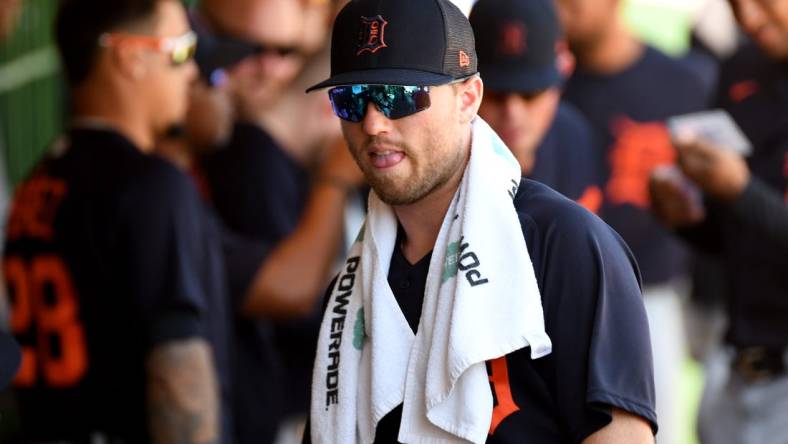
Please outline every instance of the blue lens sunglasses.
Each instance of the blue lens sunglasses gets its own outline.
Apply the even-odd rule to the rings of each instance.
[[[399,119],[424,110],[430,107],[429,86],[410,86],[359,84],[332,88],[328,92],[332,107],[336,115],[343,120],[357,123],[363,121],[369,102],[373,103],[380,112],[389,119]]]

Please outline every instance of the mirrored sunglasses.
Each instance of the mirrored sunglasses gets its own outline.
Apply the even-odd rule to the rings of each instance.
[[[360,122],[364,119],[369,103],[373,103],[378,111],[390,119],[399,119],[424,110],[430,107],[429,86],[370,85],[366,84],[333,87],[328,92],[332,107],[336,115],[341,119],[352,122]]]

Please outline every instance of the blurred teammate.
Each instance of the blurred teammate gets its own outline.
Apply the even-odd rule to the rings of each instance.
[[[550,0],[541,0],[524,2],[509,0],[479,0],[473,9],[469,18],[476,37],[480,74],[484,80],[486,89],[479,113],[503,139],[520,163],[524,175],[551,187],[596,213],[602,204],[600,154],[595,144],[593,133],[586,119],[571,105],[561,99],[562,75],[559,71],[557,52],[560,43],[560,28],[554,8]]]
[[[262,427],[260,411],[271,410],[259,404],[273,393],[284,391],[275,414],[304,417],[307,406],[311,362],[315,352],[318,300],[327,281],[341,242],[346,203],[355,196],[355,187],[362,182],[362,175],[338,139],[339,129],[326,98],[303,97],[304,81],[327,69],[326,62],[311,62],[301,78],[296,77],[305,64],[302,33],[318,34],[323,28],[303,29],[301,2],[292,0],[235,0],[205,2],[198,12],[220,37],[248,41],[256,48],[254,53],[227,70],[228,85],[235,98],[236,123],[230,140],[225,147],[205,157],[203,163],[214,205],[229,228],[238,234],[270,244],[276,249],[265,261],[249,293],[243,312],[247,317],[279,320],[274,333],[278,353],[285,365],[284,379],[269,390],[251,389],[240,394],[240,401],[249,402],[241,415],[249,415],[247,423],[253,430]],[[261,356],[266,334],[258,322],[238,326],[245,330],[238,342],[249,351],[240,358]],[[258,432],[243,433],[253,442],[259,439]],[[252,371],[247,375],[252,382],[258,378]],[[294,93],[294,79],[299,92]]]
[[[74,111],[70,128],[18,189],[14,200],[3,265],[12,303],[12,329],[23,346],[24,360],[14,382],[23,426],[22,442],[230,442],[229,365],[231,354],[227,334],[227,315],[222,260],[215,235],[202,216],[199,199],[187,177],[167,162],[148,154],[170,127],[181,122],[186,111],[188,86],[197,73],[191,58],[196,43],[180,2],[173,0],[66,0],[60,6],[55,33],[73,99]]]
[[[788,375],[785,370],[788,363],[788,279],[785,272],[788,262],[788,109],[788,93],[785,88],[788,75],[785,63],[788,58],[788,0],[731,0],[731,4],[741,27],[752,40],[722,65],[717,105],[728,110],[754,145],[754,153],[746,159],[722,146],[715,146],[696,134],[682,134],[675,140],[682,176],[655,175],[652,188],[656,211],[663,221],[677,230],[696,247],[721,259],[725,272],[723,276],[730,295],[727,305],[728,324],[723,347],[707,361],[706,384],[699,419],[700,438],[704,444],[788,443]],[[704,198],[701,202],[689,192],[694,186],[702,190]]]
[[[604,203],[601,215],[624,239],[633,251],[642,272],[646,305],[650,323],[657,331],[652,335],[657,393],[657,404],[661,439],[668,443],[677,442],[678,424],[680,420],[679,395],[674,382],[679,380],[686,355],[680,301],[689,267],[687,249],[657,222],[648,211],[651,204],[648,191],[649,176],[655,167],[673,163],[676,157],[664,121],[668,116],[700,110],[706,105],[703,85],[689,69],[639,41],[623,23],[619,0],[557,0],[558,10],[570,47],[577,59],[577,68],[566,85],[564,97],[585,114],[602,140],[602,160],[605,168]]]
[[[233,87],[240,121],[251,124],[259,124],[261,118],[303,67],[304,56],[301,44],[304,30],[302,3],[297,0],[206,0],[200,2],[196,15],[197,20],[202,20],[215,35],[244,40],[254,45],[254,53],[235,64],[228,74],[234,77]]]
[[[299,412],[291,407],[305,404],[306,391],[292,381],[307,380],[314,352],[308,353],[294,345],[302,341],[315,341],[311,338],[281,337],[291,356],[302,362],[299,367],[290,367],[287,375],[282,367],[280,351],[276,349],[269,319],[286,318],[310,309],[319,293],[300,293],[276,291],[279,277],[293,279],[280,273],[263,279],[255,279],[256,275],[284,269],[300,275],[326,273],[323,268],[304,272],[306,254],[321,261],[334,254],[339,244],[341,225],[322,223],[317,227],[317,220],[294,227],[293,235],[272,245],[265,238],[234,233],[218,220],[213,210],[205,207],[206,217],[215,223],[221,236],[232,300],[237,304],[234,325],[235,385],[238,389],[234,396],[236,442],[272,442],[282,421]],[[271,123],[273,129],[291,146],[304,152],[304,159],[315,158],[318,176],[355,183],[360,175],[344,145],[333,145],[324,153],[325,138],[337,137],[339,128],[325,96],[304,96],[303,89],[325,74],[327,60],[323,58],[312,61],[293,88],[297,88],[298,95],[287,93],[287,103],[282,105],[289,112]],[[193,84],[188,115],[184,131],[159,143],[157,152],[191,173],[207,204],[213,199],[210,189],[202,188],[199,157],[215,150],[232,124],[232,111],[226,108],[227,86],[210,86],[202,79]],[[306,207],[320,210],[326,197],[331,201],[333,193],[326,194],[323,187],[315,186],[307,197]],[[337,172],[346,170],[353,174],[346,179],[336,176]],[[253,311],[246,309],[247,305],[262,307]],[[301,119],[308,119],[308,124],[300,124]],[[297,124],[299,131],[290,130]],[[239,167],[235,171],[246,171]]]

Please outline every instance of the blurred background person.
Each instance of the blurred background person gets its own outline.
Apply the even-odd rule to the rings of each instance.
[[[685,306],[685,316],[689,349],[693,358],[701,363],[706,360],[710,352],[716,347],[724,327],[724,305],[728,299],[725,272],[719,257],[695,249],[691,266],[692,278],[692,289],[691,298]],[[681,60],[703,79],[704,87],[709,88],[710,106],[715,106],[722,62],[730,58],[744,41],[728,1],[724,0],[707,0],[699,2],[699,6],[694,12],[690,47],[687,53]]]
[[[557,0],[559,14],[571,49],[577,60],[576,70],[566,84],[564,97],[584,113],[601,138],[605,170],[604,203],[601,215],[625,240],[635,254],[642,273],[646,306],[652,328],[658,418],[660,422],[660,440],[667,443],[678,442],[678,425],[680,421],[679,392],[674,385],[680,378],[686,354],[680,302],[688,271],[688,256],[685,247],[662,227],[649,212],[648,182],[651,171],[658,166],[674,163],[675,156],[664,121],[667,117],[702,109],[707,101],[701,82],[689,69],[639,40],[625,24],[619,10],[620,0]]]
[[[289,442],[300,439],[301,421],[282,422],[294,415],[299,419],[296,400],[308,395],[299,391],[296,381],[310,371],[308,364],[300,366],[292,365],[286,370],[282,368],[281,350],[274,342],[270,320],[288,318],[310,309],[320,293],[312,294],[274,291],[280,277],[286,286],[295,281],[293,274],[311,273],[305,255],[316,257],[319,261],[336,251],[343,240],[341,226],[312,217],[293,228],[293,234],[272,246],[258,237],[238,235],[220,223],[230,286],[237,312],[235,323],[235,370],[237,386],[235,423],[238,442],[273,442],[278,430],[284,437],[279,442]],[[355,165],[343,144],[325,146],[325,141],[338,136],[338,125],[325,96],[303,95],[304,88],[328,73],[327,59],[322,56],[311,61],[287,94],[293,98],[284,105],[288,111],[273,127],[284,135],[289,145],[308,153],[318,176],[357,183]],[[201,129],[191,128],[204,120],[200,115],[226,114],[225,100],[216,99],[228,91],[222,87],[208,88],[202,80],[193,85],[192,100],[185,129],[159,145],[158,152],[188,171],[192,171],[198,187],[201,183],[197,162],[210,143],[221,140],[227,129],[215,123]],[[322,214],[324,202],[335,203],[332,190],[327,195],[321,185],[310,189],[304,211]],[[279,344],[282,349],[289,345],[294,359],[307,360],[307,352],[297,348],[299,341],[310,341],[310,337],[295,337],[279,333]],[[231,123],[224,115],[214,122]],[[339,176],[337,171],[352,175],[348,180]],[[212,197],[209,190],[203,196],[209,204]],[[254,282],[256,274],[267,277]],[[259,307],[251,311],[247,309],[249,305]],[[276,270],[288,270],[284,276]]]
[[[708,91],[710,101],[714,100],[719,79],[719,70],[721,61],[731,56],[737,49],[741,41],[739,30],[729,4],[727,0],[705,0],[696,2],[696,7],[692,10],[689,46],[686,53],[679,59],[697,74]]]
[[[254,52],[231,68],[229,73],[234,79],[233,84],[239,120],[251,124],[259,124],[262,116],[287,86],[297,75],[303,66],[304,9],[301,0],[202,0],[194,16],[194,20],[208,27],[210,31],[217,35],[245,41],[254,45]]]
[[[297,224],[297,217],[308,196],[307,174],[302,172],[263,126],[263,117],[271,112],[274,104],[303,68],[304,58],[301,47],[304,30],[304,13],[301,0],[202,0],[193,15],[195,21],[206,23],[208,31],[221,40],[245,42],[253,50],[226,70],[227,84],[233,103],[234,120],[230,140],[214,152],[206,153],[201,163],[212,204],[227,227],[236,234],[275,245]],[[284,360],[282,348],[277,344],[276,326],[272,318],[289,319],[306,316],[312,303],[305,307],[304,301],[316,301],[317,293],[305,296],[298,286],[299,282],[309,284],[308,275],[303,280],[284,275],[274,277],[272,268],[263,287],[269,292],[283,287],[282,298],[272,295],[261,299],[266,305],[280,300],[293,301],[289,304],[256,309],[252,314],[247,306],[242,308],[243,313],[252,317],[251,321],[240,321],[236,327],[239,347],[239,371],[252,389],[240,393],[237,402],[247,406],[240,412],[238,437],[243,442],[257,442],[263,434],[271,442],[271,421],[275,428],[288,415],[290,402],[288,376],[290,369]],[[255,372],[265,367],[270,366],[272,384],[265,383]],[[313,276],[328,271],[308,267],[305,261],[303,268]],[[335,247],[320,243],[311,248],[322,253]],[[259,419],[265,413],[272,421]],[[253,320],[261,316],[268,320]]]
[[[474,6],[470,16],[470,21],[475,33],[480,73],[485,83],[485,92],[479,113],[503,139],[520,163],[523,175],[548,185],[596,213],[602,204],[600,154],[591,128],[585,117],[570,104],[561,99],[562,75],[559,71],[558,50],[562,42],[560,26],[551,0],[539,0],[524,2],[513,0],[479,0]]]
[[[323,291],[348,245],[355,239],[363,221],[365,204],[361,190],[363,178],[341,136],[339,125],[326,95],[304,95],[306,88],[328,75],[327,53],[322,53],[312,61],[275,106],[279,113],[270,113],[265,120],[266,127],[282,149],[285,157],[267,166],[266,171],[278,170],[277,176],[284,180],[278,184],[268,182],[266,192],[267,205],[284,210],[275,214],[281,224],[258,233],[285,253],[275,257],[272,253],[268,272],[262,270],[259,277],[270,282],[265,292],[271,296],[309,298],[313,301],[306,311],[295,315],[276,315],[275,341],[286,370],[282,388],[287,392],[281,411],[284,420],[278,443],[299,442],[308,410],[309,390],[322,302]],[[300,180],[304,189],[286,188]]]
[[[204,195],[222,217],[228,276],[234,300],[239,300],[235,325],[236,375],[240,389],[236,395],[236,435],[239,442],[272,442],[279,427],[282,442],[299,441],[307,406],[317,324],[310,319],[329,276],[335,258],[347,235],[343,231],[347,203],[360,202],[355,195],[362,176],[342,142],[338,123],[325,96],[305,96],[304,89],[328,73],[327,54],[311,55],[316,40],[314,33],[327,30],[334,3],[289,1],[283,10],[281,1],[239,2],[246,11],[244,27],[236,23],[240,15],[225,17],[224,31],[209,25],[210,3],[193,12],[192,20],[204,43],[196,53],[202,79],[192,87],[192,100],[185,129],[160,147],[159,152],[192,172]],[[295,33],[286,26],[302,19],[325,24],[311,28],[309,32]],[[271,67],[294,61],[299,61],[299,71],[273,82],[283,71]],[[267,25],[266,33],[256,32],[257,25]]]
[[[166,162],[149,155],[158,139],[185,116],[188,85],[197,73],[191,58],[196,42],[181,4],[175,0],[120,1],[64,0],[60,7],[55,34],[74,103],[71,127],[16,191],[8,232],[4,261],[5,277],[12,303],[12,330],[24,348],[22,365],[14,382],[23,428],[20,442],[172,442],[232,442],[227,432],[231,429],[229,347],[220,255],[198,213],[199,200],[186,176]]]
[[[726,304],[728,322],[722,347],[707,360],[707,377],[699,419],[699,432],[702,442],[707,444],[768,442],[788,443],[788,377],[785,372],[788,355],[788,305],[785,298],[788,288],[784,270],[788,264],[788,97],[784,87],[788,74],[784,65],[788,57],[788,1],[730,0],[741,29],[752,39],[722,65],[716,104],[730,113],[753,144],[753,154],[746,159],[724,146],[712,144],[699,134],[679,134],[675,140],[680,170],[654,173],[651,186],[655,211],[668,226],[677,230],[698,249],[721,259],[724,269],[724,286],[730,294]],[[695,188],[703,192],[702,201],[692,194]]]
[[[298,0],[301,2],[303,9],[302,21],[303,25],[301,48],[306,54],[315,54],[323,50],[326,44],[335,15],[348,0]]]

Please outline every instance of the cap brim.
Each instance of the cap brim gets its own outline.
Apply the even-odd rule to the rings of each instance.
[[[18,370],[21,360],[21,352],[19,347],[14,338],[4,331],[0,331],[0,390],[2,390],[9,385]]]
[[[410,86],[432,86],[450,83],[454,80],[451,76],[424,71],[405,69],[370,69],[364,70],[347,72],[336,75],[322,82],[312,86],[306,90],[307,93],[316,90],[324,88],[344,85],[367,84],[393,85]]]
[[[501,92],[508,92],[529,93],[542,91],[561,84],[562,78],[556,66],[552,66],[541,68],[522,70],[515,69],[511,66],[499,66],[493,65],[480,68],[480,73],[486,89]]]
[[[249,56],[256,54],[259,50],[259,45],[239,39],[220,36],[201,37],[195,56],[195,60],[202,74],[209,77],[216,69],[224,69],[233,66]]]

